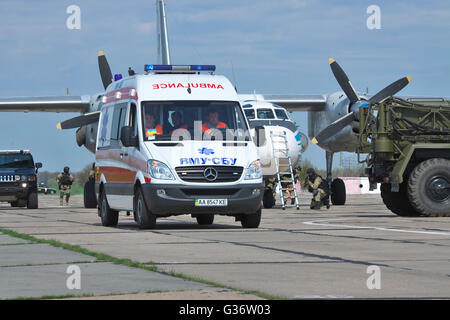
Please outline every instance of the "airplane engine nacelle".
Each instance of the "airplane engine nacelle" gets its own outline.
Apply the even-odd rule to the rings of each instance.
[[[98,124],[96,123],[80,127],[76,132],[76,140],[78,147],[85,146],[90,152],[95,153],[96,149],[96,139]]]

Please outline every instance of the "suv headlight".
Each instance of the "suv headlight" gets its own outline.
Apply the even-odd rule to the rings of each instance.
[[[248,168],[246,170],[245,180],[260,179],[262,176],[262,172],[261,163],[259,160],[255,160],[257,161],[252,162]]]
[[[148,162],[149,172],[152,178],[156,179],[167,180],[174,180],[174,177],[171,172],[167,165],[163,163],[156,160],[149,160]]]

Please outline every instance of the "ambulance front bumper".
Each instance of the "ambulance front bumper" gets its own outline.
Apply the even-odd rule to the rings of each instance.
[[[201,214],[224,214],[228,215],[245,214],[253,214],[260,208],[264,189],[264,183],[259,183],[255,184],[243,184],[223,187],[214,186],[210,184],[203,186],[170,185],[154,184],[146,184],[142,186],[145,201],[149,210],[156,215],[161,216],[165,216],[181,214],[190,214],[194,215]],[[195,204],[198,200],[213,199],[222,200],[226,199],[227,206],[199,206]]]

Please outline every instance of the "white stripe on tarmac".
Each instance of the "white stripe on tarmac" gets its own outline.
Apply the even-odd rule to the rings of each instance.
[[[407,233],[415,233],[422,234],[435,235],[450,236],[450,232],[437,232],[429,231],[409,230],[397,229],[380,227],[366,226],[358,226],[339,224],[335,224],[323,223],[329,221],[347,220],[345,219],[329,219],[325,220],[319,220],[304,222],[303,223],[307,225],[323,226],[328,227],[340,227],[360,229],[368,229],[384,231],[398,232]]]

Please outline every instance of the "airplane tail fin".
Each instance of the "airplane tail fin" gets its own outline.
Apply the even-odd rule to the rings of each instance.
[[[157,18],[157,49],[158,59],[160,64],[168,65],[171,64],[170,50],[169,45],[167,25],[166,15],[165,8],[165,4],[164,0],[156,0]]]

